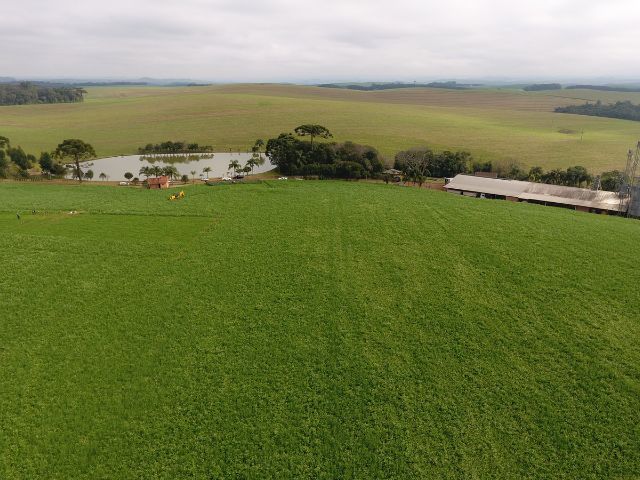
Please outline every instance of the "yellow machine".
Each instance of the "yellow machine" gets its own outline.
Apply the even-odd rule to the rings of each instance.
[[[174,200],[181,199],[185,197],[185,195],[184,191],[180,191],[180,192],[176,194],[177,193],[172,194],[169,196],[169,200]]]

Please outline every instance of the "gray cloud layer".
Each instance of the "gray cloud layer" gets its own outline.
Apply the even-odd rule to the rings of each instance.
[[[515,0],[385,0],[325,0],[321,2],[298,2],[291,0],[83,0],[24,0],[20,1],[0,0],[0,75],[27,76],[137,77],[144,76],[209,79],[223,81],[260,81],[318,79],[421,79],[441,77],[522,76],[541,78],[613,76],[640,77],[640,70],[635,51],[640,44],[639,26],[633,24],[640,15],[640,3],[636,0],[538,0],[534,3]]]

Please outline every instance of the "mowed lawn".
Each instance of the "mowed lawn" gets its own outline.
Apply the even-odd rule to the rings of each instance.
[[[91,185],[75,186],[0,183],[0,478],[170,478],[637,478],[640,474],[640,307],[637,260],[640,256],[640,222],[539,206],[465,198],[432,191],[350,182],[272,182],[259,184],[188,187],[184,201],[169,202],[165,192]]]
[[[150,143],[180,139],[214,146],[217,151],[247,150],[257,138],[270,138],[304,123],[321,123],[335,133],[335,141],[350,140],[375,146],[391,161],[399,150],[426,144],[436,149],[469,150],[477,159],[504,162],[518,161],[526,167],[537,165],[548,168],[584,165],[596,174],[609,169],[624,169],[626,153],[638,140],[638,123],[630,121],[553,113],[553,107],[600,99],[606,102],[627,99],[640,103],[640,94],[573,90],[528,93],[511,89],[462,91],[424,88],[369,92],[288,85],[228,85],[203,87],[89,87],[86,101],[80,104],[36,105],[0,107],[0,133],[31,152],[50,151],[65,138],[81,138],[93,144],[99,156],[136,153],[138,147]]]

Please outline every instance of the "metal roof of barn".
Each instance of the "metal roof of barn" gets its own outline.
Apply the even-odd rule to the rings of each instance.
[[[511,180],[478,177],[461,174],[455,177],[444,187],[448,190],[455,190],[514,197],[519,199],[586,207],[612,211],[621,211],[618,193],[605,191],[596,191],[588,189]],[[622,210],[627,209],[624,205]]]
[[[450,189],[480,193],[486,193],[495,195],[510,196],[516,197],[525,191],[529,186],[530,182],[489,178],[462,174],[457,174],[444,188]]]

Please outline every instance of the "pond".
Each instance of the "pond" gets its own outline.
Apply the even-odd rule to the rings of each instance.
[[[87,162],[81,164],[85,173],[90,168],[94,173],[93,181],[99,181],[99,174],[104,173],[110,181],[118,181],[125,180],[124,173],[129,172],[143,180],[145,176],[138,174],[142,166],[155,166],[163,167],[169,165],[175,166],[181,175],[188,175],[190,179],[194,176],[191,172],[195,172],[195,178],[201,178],[203,174],[203,169],[207,167],[212,169],[207,175],[211,178],[226,176],[230,171],[227,166],[236,159],[242,167],[252,157],[251,153],[227,153],[211,153],[180,155],[179,159],[169,155],[155,155],[150,162],[147,156],[139,155],[132,155],[104,158]],[[264,165],[255,167],[253,173],[264,173],[274,168],[263,153]],[[69,178],[72,174],[70,169]]]

